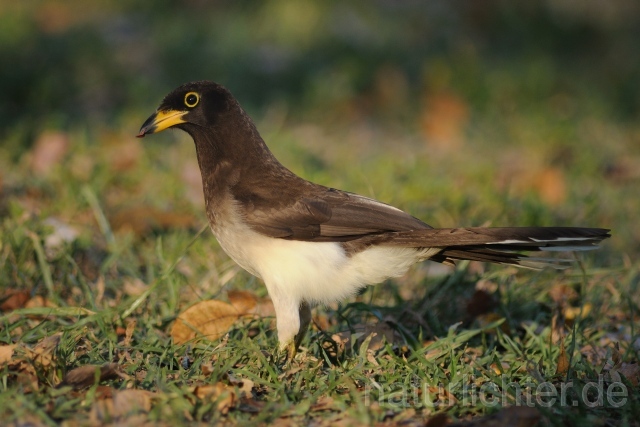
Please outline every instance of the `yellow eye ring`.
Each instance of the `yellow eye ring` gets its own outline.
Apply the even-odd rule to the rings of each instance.
[[[188,92],[185,96],[184,101],[185,105],[190,108],[192,108],[196,106],[199,102],[200,98],[198,93],[194,92]]]

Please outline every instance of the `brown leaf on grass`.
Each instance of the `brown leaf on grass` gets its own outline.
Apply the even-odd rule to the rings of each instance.
[[[40,135],[35,143],[33,148],[29,154],[31,170],[36,175],[40,176],[47,175],[55,166],[59,164],[67,152],[69,145],[69,139],[67,134],[59,132],[54,132],[46,131]]]
[[[55,308],[58,306],[57,305],[48,299],[38,295],[37,295],[27,301],[25,305],[25,308],[38,308],[40,307]]]
[[[238,387],[241,393],[241,396],[251,396],[255,384],[252,380],[245,378],[238,378],[230,374],[229,373],[228,380],[230,385]]]
[[[0,296],[0,311],[5,312],[9,312],[24,307],[26,303],[29,299],[31,294],[30,291],[24,290],[6,290],[2,296]]]
[[[144,390],[140,390],[130,389],[118,391],[111,388],[103,388],[95,394],[97,398],[92,407],[89,416],[92,425],[102,425],[116,421],[120,425],[146,425],[147,419],[145,415],[151,410],[151,403],[154,393]]]
[[[275,309],[270,298],[259,298],[252,293],[247,291],[236,290],[232,290],[227,293],[230,304],[234,306],[241,315],[254,315],[260,317],[266,317],[275,316]]]
[[[24,393],[30,393],[39,389],[38,376],[36,372],[36,365],[32,360],[27,357],[25,353],[29,351],[23,344],[4,346],[0,347],[0,358],[4,358],[4,362],[0,361],[0,366],[7,366],[8,370],[8,377],[12,384],[19,386]]]
[[[39,342],[31,349],[24,347],[25,355],[35,364],[45,368],[51,365],[55,357],[55,352],[59,344],[62,333],[57,333],[57,334],[47,337]]]
[[[213,361],[209,360],[211,361],[206,362],[201,365],[201,370],[203,375],[208,376],[212,373],[214,372],[214,370]]]
[[[596,347],[590,344],[587,344],[580,349],[580,352],[587,362],[594,367],[602,365],[606,360],[607,356],[607,350],[602,347]]]
[[[87,365],[76,368],[68,372],[58,387],[70,386],[77,390],[80,390],[89,387],[98,382],[119,378],[129,378],[121,369],[120,366],[115,363],[107,363],[101,366],[99,365]]]
[[[321,396],[310,406],[309,410],[314,412],[332,410],[336,410],[335,403],[334,399],[329,396]]]
[[[216,383],[212,385],[202,385],[191,388],[190,390],[198,399],[211,401],[217,404],[217,408],[220,413],[225,414],[235,405],[236,397],[234,388],[222,383]]]
[[[11,345],[0,345],[0,365],[7,363],[11,360],[14,353],[14,349],[15,349],[17,345],[13,344]]]
[[[245,314],[250,313],[256,308],[257,304],[257,297],[252,293],[247,291],[239,290],[230,290],[227,294],[230,304],[235,307],[238,313]]]
[[[215,340],[225,334],[234,323],[241,315],[235,307],[230,304],[217,300],[202,301],[192,306],[179,315],[175,322],[171,331],[171,335],[175,344],[183,344],[198,339]]]
[[[125,337],[123,341],[119,344],[126,347],[131,345],[132,336],[136,326],[137,322],[135,318],[134,318],[127,320],[127,325],[125,331]]]
[[[574,288],[563,283],[556,283],[549,291],[549,295],[551,298],[558,306],[563,307],[568,303],[574,301],[578,298],[578,295]]]
[[[640,382],[640,366],[636,363],[632,363],[628,364],[626,363],[622,363],[621,366],[616,369],[619,373],[627,379],[633,386],[637,386]]]
[[[561,339],[560,344],[560,352],[558,358],[557,367],[555,375],[563,375],[567,373],[569,369],[569,359],[567,355],[565,350],[564,339]]]

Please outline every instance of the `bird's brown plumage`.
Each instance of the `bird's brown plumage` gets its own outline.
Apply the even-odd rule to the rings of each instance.
[[[326,276],[342,280],[350,286],[362,286],[406,270],[410,264],[426,258],[451,264],[456,260],[466,259],[533,267],[558,264],[545,258],[528,258],[521,252],[556,250],[581,250],[594,248],[609,235],[609,230],[598,228],[560,227],[524,227],[435,229],[401,210],[369,198],[316,184],[299,177],[283,166],[268,149],[252,121],[227,89],[215,83],[206,81],[185,84],[167,95],[156,112],[143,124],[139,136],[173,127],[186,131],[194,140],[202,178],[208,219],[217,237],[225,242],[232,257],[252,272],[271,275],[265,280],[276,305],[279,334],[289,340],[290,331],[280,334],[282,316],[289,322],[300,322],[289,313],[299,305],[301,320],[307,314],[308,305],[317,289],[303,289],[281,277],[307,278],[272,271],[273,267],[294,269],[298,267],[270,257],[262,248],[269,246],[274,251],[282,251],[293,259],[297,257],[296,250],[308,251],[302,260],[309,268],[342,269],[352,261],[381,271],[369,277],[359,264],[348,276]],[[389,273],[385,273],[385,264],[379,266],[381,254],[389,254]],[[286,242],[307,242],[312,245],[276,244]],[[351,292],[334,289],[336,297]],[[389,248],[382,251],[368,252],[373,248]],[[296,345],[300,337],[296,330]]]

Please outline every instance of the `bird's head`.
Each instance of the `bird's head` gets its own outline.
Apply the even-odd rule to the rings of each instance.
[[[142,126],[137,137],[143,137],[148,134],[156,133],[172,127],[180,128],[190,133],[197,132],[197,128],[204,130],[213,127],[223,113],[230,110],[234,104],[234,99],[228,90],[221,85],[208,81],[200,81],[185,84],[177,88],[166,96],[154,114],[147,119]]]

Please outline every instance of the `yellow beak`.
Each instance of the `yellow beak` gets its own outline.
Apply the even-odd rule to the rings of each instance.
[[[148,134],[151,134],[159,132],[176,125],[187,122],[182,118],[188,111],[166,110],[164,111],[158,111],[149,117],[143,124],[137,137],[141,138]]]

